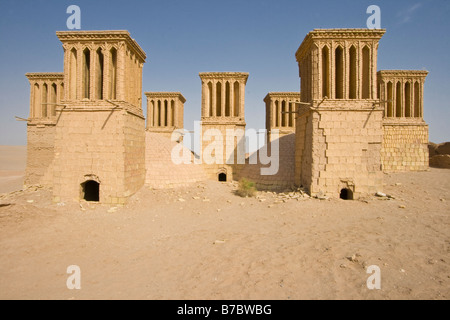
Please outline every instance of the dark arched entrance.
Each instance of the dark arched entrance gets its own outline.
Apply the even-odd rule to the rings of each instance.
[[[340,194],[340,198],[344,200],[353,200],[353,194],[352,190],[348,189],[349,188],[345,188],[341,190]]]
[[[218,176],[218,181],[221,182],[226,182],[227,180],[227,174],[225,173],[219,173]]]
[[[82,198],[87,201],[95,202],[99,202],[99,197],[100,185],[97,181],[90,180],[81,184],[82,190]]]

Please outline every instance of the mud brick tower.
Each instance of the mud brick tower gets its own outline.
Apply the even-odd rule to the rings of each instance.
[[[121,204],[125,203],[129,197],[143,186],[145,177],[145,119],[143,115],[141,103],[142,89],[142,68],[147,56],[127,31],[68,31],[56,33],[64,47],[64,95],[63,106],[57,112],[55,139],[54,180],[53,187],[54,201],[76,200],[101,201],[102,203]]]
[[[279,137],[295,133],[295,126],[296,116],[295,111],[297,107],[296,102],[300,102],[300,93],[296,92],[269,92],[264,99],[266,106],[266,128],[268,136],[268,141],[272,141],[271,136],[271,132],[274,128],[279,130]]]
[[[47,187],[52,187],[53,170],[54,146],[55,128],[57,120],[56,108],[60,108],[60,103],[64,96],[64,73],[27,73],[26,75],[30,83],[30,107],[29,116],[27,124],[27,161],[24,185],[41,185]]]
[[[145,92],[147,99],[147,126],[146,131],[151,132],[158,133],[170,138],[173,132],[178,129],[183,129],[184,104],[186,100],[180,92]]]
[[[418,171],[427,170],[429,166],[428,135],[428,127],[423,118],[423,88],[428,71],[412,70],[383,70],[378,72],[378,80],[381,105],[385,107],[384,113],[383,128],[384,133],[383,138],[382,158],[383,170],[387,172]]]
[[[211,73],[199,73],[202,83],[202,106],[201,110],[202,132],[202,161],[205,163],[205,154],[211,154],[215,160],[213,164],[205,164],[205,169],[209,177],[221,181],[232,181],[233,170],[245,163],[245,87],[248,77],[248,73],[234,72],[211,72]],[[238,156],[243,154],[242,163]],[[233,137],[227,131],[236,133]]]
[[[382,180],[381,151],[383,135],[383,109],[377,96],[377,55],[378,43],[386,30],[350,29],[315,29],[307,35],[296,53],[301,81],[301,97],[296,124],[296,152],[295,175],[296,183],[309,189],[311,195],[323,194],[346,199],[353,199],[382,190]]]

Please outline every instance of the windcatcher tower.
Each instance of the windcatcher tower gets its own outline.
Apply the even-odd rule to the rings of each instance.
[[[60,107],[60,103],[64,96],[64,73],[27,73],[26,76],[30,83],[30,107],[29,116],[27,124],[27,161],[24,185],[41,185],[47,187],[52,187],[52,176],[54,153],[55,128],[57,120],[57,116],[56,109]]]
[[[84,199],[90,201],[99,201],[103,203],[120,204],[125,203],[127,198],[143,186],[145,177],[145,121],[141,107],[142,85],[142,70],[146,57],[145,53],[127,31],[64,31],[56,34],[63,44],[64,52],[64,95],[63,106],[57,112],[55,143],[55,159],[53,192],[55,202]]]
[[[428,126],[423,118],[423,96],[425,79],[429,72],[422,70],[383,70],[378,72],[379,97],[384,108],[382,162],[384,172],[391,172],[414,171],[422,171],[427,170],[429,166],[428,135]]]
[[[271,134],[272,130],[277,129],[279,130],[279,137],[295,133],[295,124],[296,118],[295,111],[297,106],[296,103],[300,101],[300,92],[269,92],[264,99],[266,106],[266,128],[268,136],[268,142],[272,141]]]
[[[202,83],[202,107],[201,111],[202,131],[202,161],[207,163],[205,169],[210,178],[222,181],[230,181],[232,178],[233,170],[245,163],[245,87],[249,73],[233,72],[210,72],[210,73],[199,73]],[[209,154],[213,156],[214,164],[208,164],[208,159],[204,157]]]
[[[297,184],[302,185],[308,189],[313,196],[322,193],[332,197],[351,199],[382,190],[382,174],[381,159],[383,109],[377,96],[377,55],[378,43],[386,30],[352,29],[315,29],[307,35],[296,53],[301,81],[301,102],[297,111],[296,133],[295,179]]]
[[[184,104],[186,100],[180,92],[145,92],[147,99],[147,131],[161,134],[169,138],[171,138],[173,132],[178,129],[183,129],[184,125],[183,123],[184,111]]]

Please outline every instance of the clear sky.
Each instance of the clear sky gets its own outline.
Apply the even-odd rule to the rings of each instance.
[[[227,71],[250,72],[246,88],[246,116],[247,128],[263,129],[265,125],[265,108],[263,99],[269,91],[299,91],[300,81],[294,53],[308,32],[316,28],[366,28],[366,8],[373,4],[381,7],[381,27],[388,30],[379,43],[378,69],[409,69],[426,70],[430,72],[425,83],[424,112],[425,119],[430,126],[430,140],[438,143],[450,140],[450,0],[405,0],[385,1],[345,0],[341,1],[327,0],[304,1],[300,0],[179,0],[175,1],[99,0],[82,1],[46,0],[0,0],[0,145],[26,145],[26,123],[15,121],[14,116],[26,118],[29,112],[29,83],[25,76],[26,72],[63,72],[63,49],[54,32],[66,30],[67,7],[73,4],[81,7],[81,30],[128,30],[148,55],[143,72],[143,91],[180,91],[186,98],[184,118],[186,129],[193,130],[193,122],[200,119],[201,99],[201,84],[198,72]]]

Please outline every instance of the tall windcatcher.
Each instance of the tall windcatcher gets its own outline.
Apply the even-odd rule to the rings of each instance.
[[[206,170],[210,177],[222,181],[228,181],[232,179],[233,170],[242,165],[245,161],[245,88],[249,74],[240,72],[210,72],[199,74],[202,82],[202,107],[201,111],[202,131],[202,161],[207,165]]]
[[[352,29],[316,29],[307,35],[296,53],[301,81],[301,101],[299,105],[296,126],[296,151],[295,174],[296,183],[309,189],[312,195],[322,194],[347,199],[352,199],[382,190],[382,177],[381,152],[383,132],[383,109],[377,95],[377,57],[378,43],[386,30]]]
[[[55,202],[72,199],[76,200],[99,201],[103,203],[124,204],[129,197],[143,186],[145,177],[145,121],[142,110],[142,70],[146,57],[145,53],[127,31],[66,31],[56,33],[64,47],[64,99],[58,111],[58,118],[56,123],[54,177],[53,190]]]

